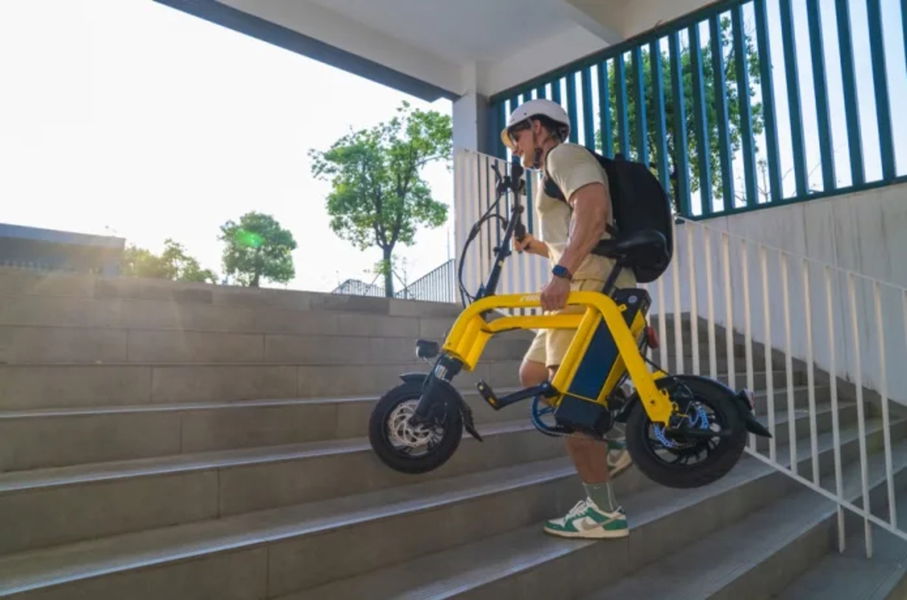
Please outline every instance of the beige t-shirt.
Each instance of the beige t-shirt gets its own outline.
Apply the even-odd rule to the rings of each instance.
[[[546,161],[547,173],[568,199],[579,189],[585,185],[596,182],[608,186],[607,174],[599,162],[585,147],[569,143],[563,143],[548,152]],[[552,267],[559,262],[567,246],[572,211],[567,202],[548,196],[539,180],[535,202],[537,221],[540,225],[541,239],[548,245],[550,262]],[[575,280],[584,279],[593,279],[604,280],[612,269],[613,261],[601,256],[591,254],[584,259],[576,273],[573,274]],[[605,232],[601,239],[610,239],[610,234]]]

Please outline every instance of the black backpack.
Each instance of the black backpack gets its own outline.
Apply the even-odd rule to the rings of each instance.
[[[655,230],[663,235],[666,243],[664,253],[643,253],[644,258],[637,257],[628,264],[634,271],[638,283],[646,283],[656,280],[667,268],[672,257],[673,241],[673,217],[668,197],[659,181],[644,164],[626,160],[620,155],[610,159],[590,151],[604,168],[608,176],[611,200],[617,231],[611,231],[613,238],[624,239],[643,230]],[[549,196],[566,202],[564,195],[553,180],[549,178],[546,171],[543,183],[545,193]],[[607,244],[601,244],[592,253],[610,256]]]

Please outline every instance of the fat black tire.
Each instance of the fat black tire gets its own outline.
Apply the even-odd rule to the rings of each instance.
[[[691,488],[707,485],[723,477],[739,460],[746,442],[745,424],[734,397],[718,392],[713,388],[688,380],[683,383],[689,388],[695,399],[708,407],[723,430],[730,431],[730,437],[720,438],[717,447],[703,460],[695,464],[673,464],[662,459],[656,452],[650,435],[652,423],[638,398],[634,398],[630,414],[627,420],[626,437],[627,448],[636,467],[649,478],[662,485],[675,488]]]
[[[388,427],[388,421],[397,407],[406,402],[419,399],[422,391],[422,382],[407,382],[388,391],[378,402],[371,415],[369,425],[369,440],[374,451],[381,461],[394,470],[405,473],[418,474],[433,470],[444,464],[455,452],[460,442],[463,432],[462,416],[460,412],[459,401],[456,397],[447,397],[438,400],[444,403],[444,411],[442,422],[438,425],[444,429],[437,444],[429,444],[425,452],[417,455],[409,453],[393,445]]]

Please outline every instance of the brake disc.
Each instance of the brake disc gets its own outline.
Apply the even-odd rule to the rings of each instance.
[[[410,421],[418,405],[418,398],[402,402],[393,409],[388,418],[386,423],[391,442],[396,446],[403,446],[415,449],[428,446],[432,442],[436,443],[440,441],[442,432],[422,425],[413,426]]]

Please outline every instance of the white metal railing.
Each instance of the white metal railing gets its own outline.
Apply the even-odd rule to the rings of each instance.
[[[907,533],[898,526],[894,475],[907,465],[907,449],[892,446],[891,429],[903,422],[893,420],[889,404],[907,405],[907,369],[888,369],[889,364],[907,364],[907,289],[731,233],[699,221],[677,220],[673,265],[659,280],[647,286],[653,301],[649,317],[660,333],[662,343],[654,358],[675,372],[700,374],[725,380],[731,388],[757,389],[757,380],[763,380],[764,420],[773,434],[786,424],[784,440],[773,435],[764,452],[753,435],[748,439],[747,452],[836,503],[839,547],[842,552],[845,544],[844,508],[863,518],[867,556],[872,554],[872,523],[906,540]],[[461,150],[455,160],[456,233],[460,248],[472,224],[494,199],[490,166],[497,160],[502,173],[506,163],[490,156]],[[499,293],[538,291],[548,278],[548,263],[534,256],[513,254],[503,270]],[[464,283],[473,290],[486,278],[495,241],[485,232],[464,264]],[[827,400],[831,423],[830,445],[833,473],[822,474],[819,439],[829,435],[818,430],[819,402]],[[872,438],[881,433],[883,450],[870,457],[867,406],[882,417],[873,421]],[[874,514],[870,498],[872,489],[885,491],[884,515]],[[848,446],[857,445],[858,460],[844,465],[842,439],[846,431]],[[840,418],[846,408],[856,412],[856,431],[844,428]],[[797,408],[798,392],[806,397],[806,411]],[[509,199],[503,200],[498,213],[508,215]],[[700,325],[705,328],[704,357],[701,353]],[[805,379],[805,387],[797,388],[795,378]],[[780,421],[779,410],[787,413]]]
[[[751,435],[746,451],[752,456],[776,468],[838,504],[839,549],[845,549],[844,508],[863,518],[867,557],[872,555],[872,523],[906,540],[907,533],[898,526],[895,474],[907,465],[905,446],[892,447],[892,427],[901,423],[892,419],[890,404],[907,405],[907,394],[890,395],[890,390],[907,390],[907,372],[887,369],[890,363],[903,364],[907,353],[907,289],[733,234],[701,222],[679,220],[675,230],[675,260],[663,277],[649,287],[653,300],[652,314],[664,341],[673,336],[674,356],[668,356],[668,345],[663,343],[659,358],[675,370],[723,377],[734,389],[742,383],[735,359],[742,358],[746,388],[755,389],[757,376],[764,379],[766,427],[774,434],[785,423],[788,433],[780,439],[774,435],[763,452]],[[833,473],[824,476],[820,468],[818,417],[819,393],[829,401]],[[855,433],[851,430],[847,441],[857,446],[858,459],[845,466],[842,459],[843,409],[855,410]],[[700,365],[697,341],[699,319],[706,321],[707,365]],[[871,498],[873,488],[884,492],[883,514],[874,514]],[[805,377],[805,410],[798,409],[796,380]],[[880,433],[882,450],[870,457],[869,439]],[[724,329],[724,351],[720,354],[717,327]],[[870,432],[868,409],[880,414]],[[689,347],[693,365],[683,363],[684,349]],[[673,331],[666,330],[667,315],[673,316]],[[664,289],[673,289],[673,296],[665,301]],[[848,406],[843,405],[842,388],[846,387]],[[819,371],[828,385],[816,384]],[[719,353],[724,359],[724,369],[720,369]],[[706,315],[699,315],[704,300]],[[737,331],[742,318],[743,334]]]

